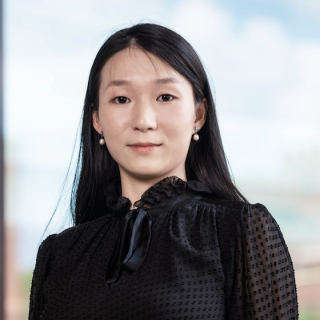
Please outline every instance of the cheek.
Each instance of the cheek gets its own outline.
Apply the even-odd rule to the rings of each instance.
[[[121,108],[118,109],[114,107],[106,106],[102,106],[100,110],[99,115],[101,121],[106,130],[111,133],[115,130],[119,130],[119,127],[121,127],[123,122],[124,116],[123,111],[121,114]]]
[[[173,140],[171,141],[179,140],[183,139],[188,140],[188,136],[191,136],[194,114],[194,106],[182,103],[174,106],[171,110],[167,110],[159,115],[158,123],[164,130],[167,136]]]
[[[123,132],[125,131],[126,123],[126,119],[122,116],[124,115],[119,115],[115,110],[107,109],[102,109],[100,113],[99,114],[101,125],[103,129],[105,139],[110,153],[119,145],[123,136]]]

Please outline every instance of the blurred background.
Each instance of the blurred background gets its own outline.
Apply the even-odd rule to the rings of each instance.
[[[5,150],[5,223],[6,227],[5,306],[7,320],[27,319],[31,279],[39,242],[55,208],[70,161],[80,119],[90,67],[98,50],[107,37],[117,30],[139,22],[159,23],[178,32],[192,44],[199,54],[209,75],[214,91],[223,143],[236,183],[251,203],[264,203],[279,224],[290,251],[295,269],[301,320],[320,319],[320,94],[320,0],[167,0],[159,1],[135,0],[3,0],[4,54],[4,128]],[[45,235],[58,232],[70,226],[70,222],[65,215],[65,202],[63,202]]]

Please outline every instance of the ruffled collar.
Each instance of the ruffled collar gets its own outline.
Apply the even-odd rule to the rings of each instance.
[[[142,207],[149,208],[177,195],[184,194],[188,190],[193,190],[197,192],[212,194],[212,193],[208,186],[198,181],[194,180],[185,181],[176,176],[171,176],[163,179],[159,181],[152,186],[143,193],[140,200],[139,200],[134,203],[134,207],[138,208]],[[127,213],[130,209],[131,203],[130,199],[126,198],[121,195],[121,180],[116,180],[107,186],[106,191],[105,189],[106,203],[107,207],[112,210],[112,211],[121,215]]]
[[[113,211],[112,215],[116,217],[122,218],[122,222],[115,245],[107,266],[105,277],[106,285],[113,286],[119,279],[123,270],[131,273],[137,271],[144,262],[147,256],[152,236],[152,228],[153,220],[152,215],[148,212],[156,208],[168,205],[171,206],[173,202],[179,203],[189,197],[190,192],[211,194],[210,189],[204,184],[197,181],[193,180],[187,182],[175,176],[171,176],[163,179],[152,186],[143,193],[141,199],[134,203],[134,208],[130,211],[131,201],[121,195],[121,181],[115,181],[108,186],[105,193],[107,203],[107,207]]]

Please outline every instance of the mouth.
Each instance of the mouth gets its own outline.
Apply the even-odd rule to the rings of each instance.
[[[130,145],[129,146],[131,149],[137,152],[150,152],[156,150],[159,146],[160,148],[161,144],[156,144],[149,142],[141,142],[139,143],[138,143]]]

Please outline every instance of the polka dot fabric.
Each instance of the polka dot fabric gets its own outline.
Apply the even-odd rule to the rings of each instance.
[[[69,228],[58,234],[51,235],[44,240],[39,248],[31,287],[29,319],[161,319],[254,319],[298,319],[298,305],[293,266],[289,252],[277,223],[265,207],[260,204],[253,205],[238,201],[223,201],[215,198],[201,182],[185,182],[176,177],[169,177],[160,181],[144,193],[138,204],[146,208],[152,217],[152,238],[147,256],[142,266],[137,271],[130,273],[122,270],[119,280],[111,286],[106,285],[106,270],[118,237],[121,232],[123,216],[117,216],[114,210],[99,218],[81,225]]]

